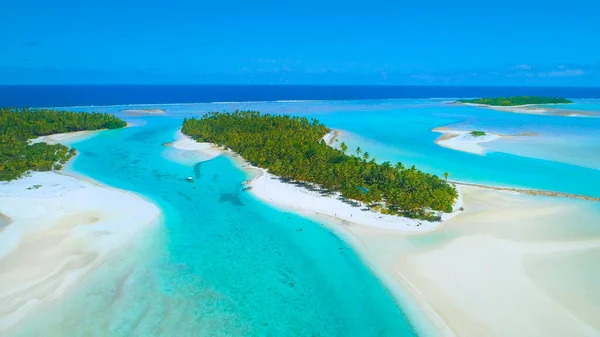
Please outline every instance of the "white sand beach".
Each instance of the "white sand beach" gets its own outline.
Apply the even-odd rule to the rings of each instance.
[[[174,140],[170,145],[175,149],[185,151],[180,153],[179,159],[185,160],[186,156],[185,152],[193,152],[200,161],[210,160],[222,154],[223,150],[218,148],[216,145],[209,143],[200,143],[185,135],[179,130],[175,133]]]
[[[103,261],[110,252],[125,245],[135,233],[155,222],[161,211],[153,204],[131,193],[102,186],[90,181],[53,172],[32,172],[30,176],[13,181],[0,183],[0,213],[10,218],[10,222],[0,233],[0,333],[43,303],[57,299],[66,293],[68,289]]]
[[[332,146],[333,146],[334,143],[339,136],[340,135],[340,131],[338,130],[332,130],[324,136],[323,139],[327,145]]]
[[[395,231],[381,230],[351,222],[338,226],[330,224],[331,228],[353,245],[403,303],[403,308],[410,308],[408,314],[425,336],[557,336],[598,336],[600,332],[600,300],[595,281],[600,273],[595,271],[593,267],[600,257],[600,230],[589,229],[600,221],[600,213],[589,209],[593,202],[580,209],[580,203],[570,203],[563,199],[547,199],[466,186],[462,188],[466,210],[440,227],[437,231],[416,236],[407,236]]]
[[[352,204],[343,200],[339,193],[327,196],[315,191],[289,183],[283,182],[277,177],[262,169],[251,166],[247,168],[258,170],[262,172],[247,185],[253,188],[249,191],[257,197],[279,208],[296,212],[312,218],[316,218],[320,220],[324,217],[358,223],[362,225],[377,228],[390,229],[402,232],[421,232],[433,230],[440,226],[441,222],[431,222],[378,213],[370,210],[356,203]],[[455,212],[442,214],[442,222],[446,221],[460,213],[459,209],[462,204],[460,197],[455,206]]]
[[[394,294],[422,336],[545,336],[598,336],[600,332],[600,301],[594,281],[600,274],[594,266],[600,257],[600,229],[594,230],[594,225],[600,222],[600,211],[594,203],[523,195],[514,192],[498,191],[469,186],[460,186],[462,199],[456,205],[464,205],[465,211],[446,215],[442,223],[418,223],[413,220],[367,212],[338,200],[281,181],[264,170],[241,163],[245,168],[253,171],[255,176],[248,184],[255,196],[279,208],[290,210],[317,220],[346,240],[361,256]]]
[[[498,134],[486,132],[486,134],[482,136],[475,136],[471,135],[471,131],[458,130],[445,128],[436,128],[431,131],[437,132],[443,134],[434,142],[441,146],[460,151],[481,155],[485,154],[485,149],[480,144],[494,141],[501,138],[502,136]]]
[[[0,335],[10,327],[42,305],[60,299],[73,286],[103,261],[112,251],[126,246],[136,233],[158,221],[160,212],[157,206],[131,193],[107,187],[85,178],[54,172],[31,172],[28,176],[9,182],[0,182],[0,212],[6,219],[0,231]],[[52,144],[88,137],[98,131],[85,131],[65,134],[59,134],[37,138],[33,142],[45,141]]]
[[[80,131],[42,136],[28,141],[31,145],[36,143],[43,142],[53,145],[53,144],[64,143],[79,141],[96,134],[103,130],[96,130],[92,131]]]
[[[177,149],[203,153],[205,160],[209,160],[221,154],[225,153],[235,158],[239,165],[253,177],[246,185],[252,188],[248,191],[260,199],[279,208],[296,212],[311,217],[330,217],[345,221],[350,221],[377,228],[385,228],[405,232],[420,232],[433,230],[443,222],[457,215],[462,204],[460,195],[454,207],[454,212],[442,214],[442,222],[431,222],[383,214],[369,210],[365,207],[354,202],[350,203],[342,199],[339,193],[327,196],[318,191],[281,181],[278,177],[271,174],[265,169],[255,167],[244,161],[237,155],[230,151],[226,151],[210,143],[199,143],[178,131],[176,138],[172,145]],[[332,143],[337,135],[337,131],[332,131],[323,137],[327,143]]]

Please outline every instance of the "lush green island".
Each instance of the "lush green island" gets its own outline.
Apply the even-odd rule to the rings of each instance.
[[[470,134],[475,137],[479,137],[484,136],[487,134],[483,131],[471,131]]]
[[[75,153],[75,149],[59,144],[50,145],[42,142],[29,145],[28,140],[41,136],[53,134],[87,130],[112,129],[126,127],[126,122],[114,116],[100,113],[81,113],[51,110],[47,109],[19,109],[1,108],[0,113],[0,181],[17,179],[29,170],[40,171],[48,171],[54,169],[60,169]]]
[[[564,98],[547,97],[525,96],[513,96],[509,97],[480,98],[474,99],[461,99],[456,101],[459,103],[463,103],[478,104],[494,106],[515,106],[526,105],[549,104],[569,103],[573,103],[572,101]]]
[[[393,165],[389,162],[378,164],[359,148],[352,152],[356,155],[349,155],[346,143],[341,143],[339,149],[328,146],[322,138],[331,130],[316,120],[285,115],[272,115],[249,111],[237,111],[233,113],[209,113],[200,118],[185,119],[182,126],[182,132],[199,142],[207,142],[228,148],[241,155],[253,165],[268,169],[271,173],[284,179],[315,184],[328,191],[339,191],[343,197],[367,203],[384,213],[401,215],[413,218],[432,220],[438,219],[440,212],[450,212],[458,195],[456,188],[437,176],[419,171],[414,167],[406,168],[400,163]]]

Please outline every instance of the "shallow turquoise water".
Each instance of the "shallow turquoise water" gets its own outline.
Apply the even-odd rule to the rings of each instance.
[[[117,253],[59,306],[50,306],[14,335],[127,336],[415,336],[413,330],[392,296],[349,247],[328,230],[304,218],[275,210],[240,191],[240,184],[246,177],[227,159],[221,157],[192,167],[164,159],[166,148],[160,144],[171,141],[180,119],[149,118],[145,126],[105,132],[91,139],[75,144],[80,154],[74,162],[72,169],[112,186],[137,192],[158,204],[164,211],[163,223],[146,233],[125,250]],[[197,176],[193,184],[184,180],[186,176]]]
[[[402,162],[439,175],[448,172],[453,179],[479,183],[541,189],[596,196],[600,196],[600,191],[597,187],[600,183],[600,118],[585,118],[535,115],[501,112],[490,109],[445,104],[447,100],[437,99],[419,100],[399,99],[395,100],[272,102],[216,104],[188,104],[153,106],[166,109],[169,115],[181,117],[196,116],[209,111],[231,111],[237,109],[247,109],[270,113],[287,113],[317,118],[330,127],[349,131],[341,139],[347,142],[351,150],[358,146],[380,161]],[[482,145],[489,152],[484,156],[461,152],[441,147],[433,142],[441,135],[430,130],[434,128],[448,125],[454,128],[470,130],[476,129],[507,134],[534,132],[539,136],[504,139]],[[560,108],[600,111],[600,100],[575,100],[575,104],[554,106]],[[80,110],[94,110],[119,114],[124,106],[84,108]],[[150,106],[127,106],[127,108],[144,108]]]
[[[600,196],[600,192],[596,187],[600,180],[600,118],[575,118],[531,115],[501,112],[473,107],[453,106],[434,101],[416,102],[402,100],[386,106],[381,105],[365,114],[365,107],[342,112],[330,112],[318,114],[318,118],[327,124],[351,132],[341,138],[352,148],[359,146],[379,160],[399,161],[439,175],[448,171],[453,179],[480,183],[552,190],[596,196]],[[532,137],[521,137],[517,140],[500,140],[483,146],[489,151],[485,156],[475,155],[441,147],[433,142],[441,135],[431,131],[434,127],[447,126],[464,130],[482,130],[507,134],[534,132],[540,135]]]
[[[162,117],[126,118],[138,126],[123,130],[109,131],[75,145],[81,153],[71,168],[114,187],[133,191],[150,199],[163,209],[164,221],[123,251],[118,253],[58,307],[51,305],[16,335],[80,335],[280,336],[414,336],[415,332],[390,294],[344,242],[318,224],[295,215],[278,211],[240,192],[240,184],[246,177],[226,159],[221,157],[198,165],[192,156],[185,164],[170,161],[170,150],[160,144],[170,141],[182,118],[210,111],[245,109],[316,117],[329,126],[347,131],[342,138],[352,148],[359,146],[379,160],[399,161],[438,174],[449,171],[452,178],[473,182],[537,188],[600,196],[600,119],[540,116],[505,113],[491,110],[446,105],[443,100],[374,100],[356,101],[267,102],[224,104],[196,104],[151,106],[167,109],[167,115]],[[535,132],[541,135],[512,143],[501,141],[485,146],[490,153],[480,156],[439,147],[433,142],[439,135],[430,129],[447,125],[460,129],[481,129],[503,133]],[[109,107],[84,107],[79,110],[119,113],[121,109],[144,108],[149,106],[113,106]],[[596,101],[581,101],[574,106],[581,109],[599,106]],[[197,176],[194,184],[183,181],[186,176]]]

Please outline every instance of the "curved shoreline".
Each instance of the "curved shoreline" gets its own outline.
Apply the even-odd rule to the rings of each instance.
[[[579,206],[551,200],[538,199],[524,194],[510,194],[465,183],[461,188],[461,197],[465,199],[465,211],[452,219],[428,230],[408,231],[379,227],[330,215],[304,211],[291,204],[288,209],[317,220],[352,246],[369,267],[387,287],[420,336],[480,336],[482,330],[497,336],[514,335],[518,331],[541,330],[548,336],[563,336],[565,331],[591,332],[595,328],[581,318],[586,317],[585,306],[579,307],[572,313],[563,304],[553,301],[553,294],[547,294],[544,289],[546,279],[542,277],[531,276],[521,262],[533,252],[537,255],[542,248],[546,257],[552,260],[563,245],[562,241],[552,241],[541,243],[525,229],[530,228],[534,230],[540,226],[562,233],[562,222],[579,213]],[[222,150],[247,171],[258,175],[246,183],[255,193],[256,183],[269,179],[268,172],[251,166],[230,151]],[[571,244],[582,249],[593,247],[586,239]],[[505,230],[515,237],[495,236],[497,230]],[[578,290],[577,296],[585,296],[591,290],[587,287]],[[548,315],[560,317],[549,323],[543,318]],[[277,195],[270,203],[281,203],[281,196]],[[513,308],[508,304],[523,301],[521,306]],[[267,184],[285,184],[272,178]],[[514,320],[515,324],[506,325],[506,317]],[[529,317],[533,311],[541,314]],[[494,261],[500,262],[497,269]],[[518,289],[528,289],[524,293]],[[563,264],[555,268],[564,268]],[[577,277],[586,277],[577,273]]]
[[[38,137],[34,139],[29,140],[30,145],[35,143],[44,142],[51,145],[58,144],[65,144],[65,142],[69,143],[71,142],[84,140],[97,134],[104,130],[87,130],[83,131],[78,131],[66,133],[62,133],[43,136]]]
[[[313,217],[328,216],[343,221],[353,222],[372,227],[410,233],[422,232],[435,230],[441,224],[459,214],[462,203],[460,192],[452,213],[442,213],[442,221],[436,222],[414,219],[393,215],[384,214],[370,210],[367,206],[355,201],[342,198],[340,192],[328,193],[315,185],[294,181],[285,181],[279,177],[271,174],[265,169],[254,166],[250,164],[238,154],[228,149],[224,150],[211,143],[198,143],[178,130],[175,136],[175,140],[172,144],[173,147],[181,150],[202,152],[209,160],[220,154],[229,155],[239,167],[254,177],[245,183],[247,190],[258,198],[278,207],[290,210]],[[328,144],[333,143],[340,132],[333,130],[327,134],[323,138]]]
[[[446,214],[442,222],[433,223],[377,213],[371,211],[365,212],[358,207],[348,205],[329,196],[320,196],[318,191],[310,190],[304,187],[281,181],[278,177],[271,174],[265,169],[253,166],[236,153],[219,148],[215,144],[205,143],[198,143],[178,130],[171,145],[175,148],[187,151],[202,152],[208,150],[205,154],[210,159],[215,158],[214,151],[218,151],[220,155],[226,155],[241,169],[248,175],[249,179],[242,184],[246,187],[251,187],[248,191],[254,196],[272,206],[285,211],[290,211],[309,218],[322,224],[352,246],[364,260],[369,255],[369,251],[359,238],[348,229],[355,226],[382,233],[393,233],[405,235],[416,235],[435,231],[447,221],[460,214],[458,210],[451,214]],[[455,337],[454,333],[446,323],[419,293],[416,287],[407,287],[407,279],[401,281],[392,273],[388,273],[386,268],[368,259],[365,263],[378,277],[382,281],[406,314],[420,336],[433,337]],[[327,209],[332,206],[331,199],[336,203],[344,205],[347,212],[352,212],[350,216]],[[340,133],[337,129],[324,136],[324,140],[331,146]],[[455,206],[455,210],[462,206],[462,196],[459,189],[459,198]],[[374,218],[360,217],[359,212],[373,214]],[[406,220],[412,223],[402,223],[401,227],[388,225]],[[387,218],[379,220],[379,216]],[[197,143],[194,147],[191,142]]]
[[[335,129],[331,129],[331,131],[323,137],[323,139],[327,145],[332,146],[339,137],[341,133],[341,131]]]
[[[158,223],[161,211],[154,203],[134,193],[114,188],[74,172],[51,172],[31,172],[29,176],[8,182],[0,182],[0,211],[10,219],[10,223],[0,230],[0,304],[0,334],[10,329],[47,302],[59,300],[76,286],[111,254],[129,243],[139,232]],[[46,136],[39,141],[59,142],[90,136],[100,131]]]
[[[440,133],[443,134],[434,141],[437,145],[455,150],[479,155],[483,155],[486,153],[485,148],[480,145],[481,144],[491,142],[505,138],[538,136],[538,134],[533,132],[525,132],[517,134],[503,134],[484,131],[487,133],[483,136],[472,136],[470,131],[453,129],[447,126],[432,128],[432,132]]]
[[[488,132],[483,136],[471,136],[471,131],[457,130],[445,127],[433,128],[432,131],[443,134],[435,140],[435,143],[440,146],[459,151],[480,155],[485,155],[485,149],[480,144],[494,141],[505,136],[502,135]]]

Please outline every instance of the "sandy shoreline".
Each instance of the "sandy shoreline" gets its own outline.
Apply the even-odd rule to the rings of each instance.
[[[36,144],[34,143],[44,142],[52,145],[62,143],[67,143],[77,141],[79,141],[97,134],[103,130],[90,130],[88,131],[80,131],[42,136],[28,141],[31,144]]]
[[[312,217],[330,217],[345,221],[350,221],[377,228],[391,229],[404,232],[421,232],[434,230],[442,223],[457,215],[462,204],[462,199],[459,197],[454,207],[454,212],[442,214],[442,222],[433,222],[383,214],[369,210],[363,205],[356,203],[344,201],[339,193],[329,196],[323,195],[321,192],[294,184],[281,181],[278,177],[271,174],[266,170],[251,165],[229,150],[225,151],[209,143],[199,143],[178,131],[175,136],[175,141],[171,144],[175,148],[190,151],[202,152],[208,160],[224,153],[233,156],[241,167],[252,174],[253,178],[245,185],[252,188],[248,191],[256,197],[280,208],[297,212]],[[327,144],[332,144],[339,133],[336,131],[332,131],[323,137]]]
[[[434,232],[415,237],[392,231],[377,230],[354,223],[330,227],[345,238],[350,237],[354,247],[366,260],[400,299],[410,318],[425,336],[596,336],[600,331],[600,322],[594,319],[600,312],[600,308],[594,304],[594,279],[587,269],[600,255],[600,234],[593,237],[563,237],[564,225],[579,217],[580,209],[561,200],[548,200],[467,186],[462,188],[466,210]],[[583,220],[588,227],[600,219],[597,215]],[[574,288],[572,282],[581,286]]]
[[[466,211],[453,214],[442,223],[417,225],[410,222],[373,217],[357,208],[319,194],[281,181],[262,169],[250,166],[238,156],[236,160],[239,165],[255,176],[247,184],[256,197],[282,209],[291,210],[319,221],[350,244],[394,294],[421,336],[596,336],[600,330],[600,322],[594,320],[600,313],[600,307],[588,298],[595,290],[586,266],[573,271],[572,263],[558,263],[563,259],[571,259],[572,252],[589,254],[586,260],[591,266],[600,256],[600,232],[595,232],[596,237],[564,237],[564,226],[576,219],[581,219],[577,223],[588,226],[600,221],[600,213],[582,212],[577,204],[567,204],[565,199],[551,199],[471,186],[460,186],[461,197]],[[224,152],[208,144],[195,146],[195,152],[206,148]],[[547,273],[564,274],[570,276],[564,279],[547,277]],[[569,280],[575,276],[581,286],[573,288]],[[568,301],[572,295],[580,302]],[[565,291],[570,292],[565,298],[560,297]]]
[[[435,140],[435,143],[441,146],[460,151],[481,155],[485,154],[485,149],[480,144],[494,141],[501,138],[502,136],[498,134],[486,132],[486,135],[482,136],[472,136],[471,131],[459,130],[444,128],[435,128],[431,131],[437,132],[443,134],[439,138]]]
[[[471,135],[472,130],[467,131],[465,130],[459,130],[443,126],[445,127],[438,127],[431,130],[431,131],[443,134],[434,141],[438,145],[455,150],[481,155],[486,153],[485,149],[481,144],[495,141],[501,139],[520,137],[528,137],[537,136],[537,133],[530,132],[526,132],[518,134],[506,134],[494,133],[485,131],[487,135],[481,136],[475,136]]]
[[[408,233],[422,232],[434,230],[443,223],[461,212],[446,213],[442,215],[442,222],[431,222],[378,213],[367,209],[362,205],[344,202],[338,192],[332,196],[326,196],[317,191],[312,190],[289,183],[283,182],[277,177],[260,168],[252,167],[246,167],[262,172],[247,185],[253,188],[249,191],[256,197],[280,208],[297,212],[310,217],[317,218],[330,217],[342,221],[354,222],[374,228],[387,229]],[[461,199],[455,206],[456,210],[461,207]]]
[[[331,130],[330,132],[323,137],[323,139],[327,145],[332,146],[333,146],[338,137],[340,136],[341,132],[338,130]]]
[[[115,250],[124,246],[140,231],[157,222],[160,214],[160,208],[132,193],[104,186],[87,178],[56,172],[31,172],[30,176],[8,182],[0,182],[0,212],[11,220],[0,232],[0,334],[46,303],[59,299]],[[91,136],[95,131],[42,137],[36,141],[58,142]]]
[[[453,104],[477,107],[490,109],[503,112],[530,114],[554,116],[573,117],[593,117],[598,115],[588,111],[573,110],[556,108],[540,107],[538,104],[531,104],[515,106],[496,106],[483,104],[469,103],[453,103]],[[559,103],[555,105],[567,105],[572,103]]]

